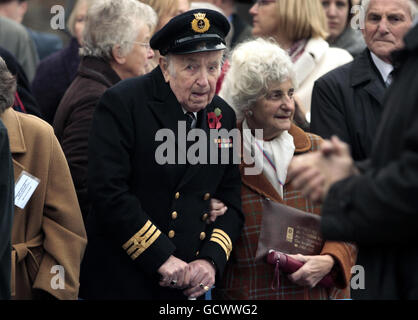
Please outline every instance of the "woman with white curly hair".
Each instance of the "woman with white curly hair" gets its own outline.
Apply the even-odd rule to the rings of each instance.
[[[89,9],[87,13],[81,51],[82,60],[76,77],[65,94],[57,110],[53,125],[69,164],[84,218],[88,215],[89,207],[87,188],[88,138],[95,107],[103,93],[110,87],[125,79],[142,75],[146,73],[147,64],[154,55],[149,43],[150,38],[157,22],[156,12],[150,6],[135,0],[96,0]]]
[[[239,45],[233,52],[231,59],[231,67],[226,76],[220,95],[224,99],[233,107],[237,114],[238,126],[242,133],[243,149],[248,152],[255,147],[261,152],[252,152],[255,168],[262,168],[262,172],[257,175],[249,175],[245,169],[252,166],[243,161],[240,167],[242,180],[242,204],[245,217],[245,225],[240,237],[236,244],[227,268],[214,294],[219,299],[328,299],[332,297],[349,297],[349,288],[350,272],[355,260],[355,248],[349,244],[332,242],[326,242],[318,255],[298,255],[292,257],[305,264],[298,270],[288,276],[280,275],[280,290],[275,291],[271,287],[274,277],[274,266],[270,265],[263,259],[256,259],[257,250],[263,218],[262,200],[266,199],[310,213],[320,214],[320,207],[315,205],[303,196],[299,190],[294,190],[287,180],[287,168],[294,155],[314,151],[320,146],[321,138],[303,131],[292,122],[295,110],[294,93],[297,87],[293,65],[287,53],[274,42],[259,38]],[[336,287],[326,289],[315,285],[332,271]],[[255,144],[252,137],[256,129],[262,129],[263,137],[256,137]]]

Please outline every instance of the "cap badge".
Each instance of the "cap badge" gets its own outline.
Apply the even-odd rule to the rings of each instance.
[[[195,15],[194,13],[195,19],[191,22],[193,31],[197,32],[198,33],[204,33],[208,31],[210,27],[210,23],[208,19],[206,18],[206,14],[204,13],[196,13]]]

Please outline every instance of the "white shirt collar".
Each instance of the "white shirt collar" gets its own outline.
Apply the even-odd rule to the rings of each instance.
[[[371,54],[372,59],[375,65],[379,71],[382,76],[384,82],[387,83],[389,75],[393,71],[394,67],[390,64],[385,62],[378,57],[372,52],[370,52]]]
[[[183,113],[186,114],[188,112],[190,111],[188,111],[185,109],[183,108],[185,107],[182,107]],[[195,117],[196,120],[197,118],[197,112],[193,112],[193,113]]]

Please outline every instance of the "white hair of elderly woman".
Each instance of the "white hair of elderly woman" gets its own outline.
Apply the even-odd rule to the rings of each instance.
[[[151,33],[157,24],[157,16],[154,10],[149,6],[137,0],[96,0],[89,9],[87,14],[85,27],[83,35],[83,46],[80,50],[80,56],[91,56],[103,58],[107,60],[112,60],[112,50],[115,45],[119,45],[121,55],[125,57],[132,49],[141,28],[145,25],[149,26]]]
[[[9,71],[4,60],[0,56],[0,116],[7,108],[11,107],[14,102],[15,97],[14,97],[16,89],[16,79]]]
[[[278,84],[290,80],[296,90],[297,83],[293,65],[287,53],[272,39],[264,40],[266,39],[258,38],[240,44],[232,51],[230,61],[230,68],[227,73],[223,82],[221,90],[219,94],[236,112],[237,120],[240,121],[244,119],[245,112],[253,107],[258,99],[267,93],[271,85]]]

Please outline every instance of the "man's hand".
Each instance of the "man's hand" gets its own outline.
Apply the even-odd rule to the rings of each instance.
[[[312,202],[320,202],[324,200],[332,184],[349,176],[357,173],[352,159],[350,153],[349,146],[341,141],[337,137],[333,136],[331,140],[324,141],[319,151],[295,157],[292,161],[289,167],[288,174],[294,188],[300,190],[304,196],[308,197]]]
[[[313,288],[330,272],[335,263],[333,256],[327,255],[306,256],[299,254],[297,255],[289,255],[290,257],[300,261],[304,263],[304,264],[300,269],[293,273],[288,276],[291,281],[301,286],[305,286]]]
[[[190,298],[195,298],[200,296],[204,294],[214,285],[215,281],[215,276],[216,270],[212,263],[203,259],[199,259],[189,263],[190,280],[190,284],[189,289],[185,290],[184,294]]]
[[[218,216],[220,216],[224,215],[228,208],[226,207],[224,203],[217,199],[212,198],[211,201],[211,208],[209,221],[211,222],[215,222]]]
[[[171,255],[167,260],[158,270],[161,276],[161,281],[159,282],[160,286],[167,287],[169,286],[181,289],[189,287],[190,282],[189,265],[185,262]]]

